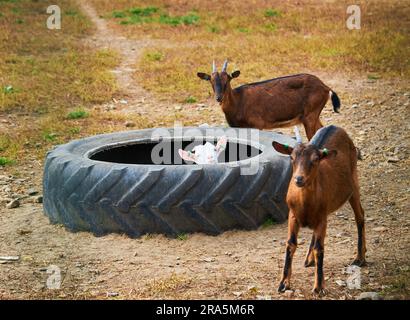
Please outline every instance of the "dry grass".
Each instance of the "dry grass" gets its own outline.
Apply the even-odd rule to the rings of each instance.
[[[175,43],[175,48],[150,48],[146,50],[141,61],[138,76],[145,88],[156,93],[158,97],[168,100],[177,98],[180,102],[189,101],[190,96],[200,101],[210,96],[210,87],[196,78],[196,71],[210,71],[211,61],[215,58],[221,64],[226,57],[232,61],[231,70],[237,67],[243,72],[238,80],[239,84],[291,73],[323,71],[348,73],[365,72],[371,78],[398,76],[406,77],[410,76],[409,58],[410,54],[408,16],[410,11],[406,1],[359,1],[362,12],[362,30],[348,30],[345,25],[347,16],[346,9],[350,2],[342,1],[305,1],[291,2],[258,0],[253,2],[237,1],[178,1],[162,0],[150,1],[149,6],[157,8],[160,12],[177,17],[193,13],[200,19],[194,24],[180,24],[175,26],[162,23],[156,18],[157,12],[148,21],[140,20],[130,24],[121,24],[126,18],[117,16],[112,12],[121,12],[129,15],[129,9],[134,8],[144,9],[148,5],[143,1],[122,0],[114,1],[93,1],[100,12],[111,24],[129,37],[140,38],[148,36],[169,39]]]
[[[148,294],[153,299],[166,299],[172,295],[180,296],[182,298],[186,298],[186,292],[190,285],[192,281],[192,279],[174,273],[169,276],[161,279],[154,280],[149,283],[141,290],[136,294],[140,294],[143,298],[143,296]]]
[[[114,75],[110,72],[119,61],[118,53],[106,50],[96,50],[86,47],[82,40],[94,31],[90,22],[81,12],[73,0],[58,1],[62,11],[62,29],[58,31],[48,30],[45,26],[47,15],[44,10],[52,1],[36,2],[25,0],[2,1],[0,24],[2,32],[0,36],[0,59],[6,62],[0,65],[0,117],[9,124],[8,129],[0,131],[0,166],[18,166],[34,159],[43,160],[46,152],[54,145],[63,143],[89,135],[124,130],[126,121],[132,121],[135,125],[133,129],[161,126],[171,126],[175,120],[188,124],[195,124],[202,121],[207,112],[186,114],[185,110],[177,110],[165,116],[161,115],[156,118],[149,118],[135,114],[124,116],[115,111],[108,112],[95,106],[111,99],[117,92]],[[88,116],[78,115],[84,111]],[[14,22],[17,16],[20,23]]]
[[[115,89],[112,75],[106,72],[107,68],[114,66],[117,59],[113,52],[105,51],[93,52],[84,49],[80,39],[93,31],[90,23],[70,1],[58,1],[62,11],[62,30],[47,30],[46,25],[47,15],[46,10],[47,6],[56,2],[50,1],[35,2],[26,0],[2,2],[0,22],[0,59],[5,62],[0,65],[0,111],[21,110],[32,112],[43,113],[55,108],[66,108],[79,103],[96,103],[104,101],[110,98]],[[11,91],[3,90],[8,86],[12,86]]]
[[[386,284],[385,289],[380,293],[384,296],[392,296],[398,299],[402,299],[407,300],[410,295],[410,288],[409,290],[410,282],[409,267],[407,264],[406,266],[398,267],[389,275],[385,277],[384,281]]]
[[[0,29],[0,59],[6,63],[0,64],[0,116],[11,124],[11,129],[0,132],[0,156],[7,160],[0,165],[17,164],[25,160],[28,153],[34,154],[37,158],[42,159],[46,150],[56,143],[61,143],[94,132],[101,131],[99,123],[103,119],[98,112],[91,112],[89,119],[69,119],[70,112],[83,108],[88,108],[111,98],[116,91],[114,76],[108,71],[116,65],[118,58],[114,51],[95,51],[84,46],[82,39],[94,31],[91,23],[79,10],[72,0],[57,1],[62,10],[62,30],[50,30],[46,29],[46,7],[56,1],[42,1],[14,0],[1,2]],[[104,130],[111,130],[110,122]],[[16,126],[19,130],[13,130]]]

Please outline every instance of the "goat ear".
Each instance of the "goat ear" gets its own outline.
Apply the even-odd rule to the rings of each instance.
[[[199,72],[198,71],[197,75],[200,79],[208,81],[210,81],[211,77],[211,76],[205,73]]]
[[[231,78],[236,78],[240,75],[240,71],[238,70],[234,71],[231,75]]]
[[[178,152],[181,158],[186,161],[191,161],[195,162],[196,160],[195,154],[194,153],[185,151],[181,149],[179,149]]]
[[[320,150],[319,149],[320,155],[320,160],[327,158],[329,158],[333,157],[337,155],[337,150],[329,150],[325,148]]]
[[[289,155],[293,152],[293,148],[286,144],[282,144],[275,141],[273,141],[272,144],[273,148],[278,152],[284,154]]]

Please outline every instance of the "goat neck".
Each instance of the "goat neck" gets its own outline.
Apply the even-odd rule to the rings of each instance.
[[[225,114],[234,115],[238,111],[236,107],[235,95],[233,91],[229,82],[228,81],[227,85],[223,99],[221,105],[222,109]]]

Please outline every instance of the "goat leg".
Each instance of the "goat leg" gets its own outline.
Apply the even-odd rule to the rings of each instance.
[[[355,259],[352,264],[359,266],[363,266],[366,264],[365,255],[366,249],[365,232],[364,215],[364,211],[362,207],[360,202],[360,198],[358,190],[356,189],[353,194],[349,201],[354,212],[358,233],[358,240],[357,255]]]
[[[324,221],[314,230],[315,242],[313,249],[313,254],[314,256],[316,269],[315,270],[315,281],[313,291],[314,294],[321,295],[325,294],[324,287],[323,261],[324,259],[324,241],[326,233],[327,221]]]
[[[288,238],[286,246],[285,262],[283,270],[283,275],[278,288],[278,292],[283,292],[290,288],[290,281],[292,270],[292,264],[293,256],[297,246],[297,238],[300,227],[292,211],[289,212],[288,227]]]
[[[304,264],[305,267],[311,267],[315,265],[315,260],[313,254],[313,249],[315,242],[315,237],[313,233],[312,237],[311,242],[309,246],[308,250]]]

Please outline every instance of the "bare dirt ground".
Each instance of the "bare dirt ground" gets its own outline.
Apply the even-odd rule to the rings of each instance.
[[[311,299],[314,269],[302,267],[311,231],[303,230],[299,237],[300,245],[295,255],[293,273],[292,292],[286,295],[276,293],[283,261],[287,229],[285,224],[271,226],[253,231],[231,231],[215,237],[198,234],[189,235],[185,240],[169,239],[161,235],[148,235],[140,239],[132,239],[115,234],[97,238],[88,233],[70,233],[61,226],[51,225],[43,213],[41,204],[36,202],[35,192],[41,193],[42,164],[33,160],[30,166],[11,170],[0,167],[0,256],[19,256],[17,261],[0,261],[0,299],[48,298],[139,299],[153,298],[228,299]],[[356,247],[356,227],[351,209],[347,204],[331,216],[325,247],[325,276],[328,292],[324,299],[353,299],[363,291],[376,291],[386,298],[408,298],[410,247],[409,226],[409,112],[410,90],[407,80],[369,80],[364,77],[354,77],[342,74],[316,73],[341,96],[342,104],[341,115],[334,114],[328,105],[321,115],[324,123],[340,125],[348,131],[363,154],[364,160],[359,162],[362,202],[366,215],[368,265],[361,269],[361,290],[348,289],[343,283],[350,276],[345,273],[346,267],[354,258]],[[134,64],[142,47],[152,45],[152,40],[130,41],[112,32],[90,6],[81,2],[83,9],[97,26],[97,32],[89,41],[98,47],[110,47],[119,51],[123,58],[121,64],[114,72],[128,102],[119,108],[119,112],[153,112],[151,107],[164,112],[173,106],[159,104],[133,80]],[[47,268],[51,265],[57,265],[62,271],[61,288],[53,290],[46,288]],[[215,120],[207,123],[221,123],[224,118],[218,106],[209,102],[215,110]],[[8,198],[20,198],[21,206],[13,209],[6,209]]]

